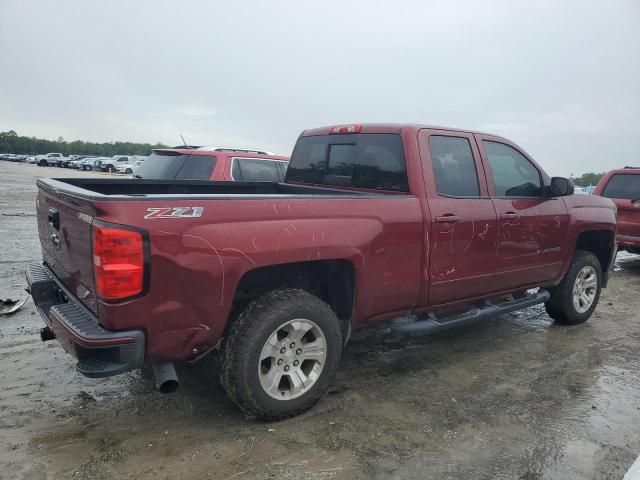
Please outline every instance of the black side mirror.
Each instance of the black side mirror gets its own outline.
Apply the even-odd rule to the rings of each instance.
[[[550,186],[548,188],[548,196],[554,197],[563,196],[568,196],[574,194],[574,187],[573,182],[569,179],[562,177],[552,177]]]

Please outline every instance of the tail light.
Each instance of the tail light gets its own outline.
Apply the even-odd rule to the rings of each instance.
[[[330,134],[341,134],[360,133],[361,129],[361,125],[357,124],[352,124],[348,125],[343,125],[335,126],[330,129]]]
[[[144,288],[145,266],[145,244],[142,233],[138,231],[101,225],[93,223],[93,262],[96,291],[100,298],[106,300],[122,300],[142,293]]]

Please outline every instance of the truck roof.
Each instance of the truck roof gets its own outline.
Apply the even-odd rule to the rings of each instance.
[[[412,123],[362,123],[360,124],[348,124],[327,126],[304,130],[300,136],[304,136],[327,135],[331,133],[337,133],[333,130],[340,128],[346,128],[355,127],[359,129],[359,133],[393,133],[398,134],[407,129],[418,130],[423,129],[442,130],[454,132],[489,135],[499,138],[503,138],[501,136],[480,131],[422,124]],[[349,133],[345,131],[344,133]]]

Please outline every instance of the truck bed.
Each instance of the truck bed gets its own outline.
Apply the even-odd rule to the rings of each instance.
[[[37,181],[38,185],[51,191],[58,191],[82,198],[96,200],[109,200],[124,199],[131,200],[137,197],[143,198],[163,196],[185,196],[208,197],[212,198],[231,196],[235,198],[249,197],[253,199],[264,197],[315,197],[320,196],[324,198],[333,197],[375,197],[393,195],[397,197],[398,193],[375,192],[303,185],[298,185],[287,183],[255,182],[221,182],[181,180],[110,179],[59,178],[55,179],[41,179]]]

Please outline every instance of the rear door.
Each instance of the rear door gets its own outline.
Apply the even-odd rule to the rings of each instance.
[[[549,182],[546,176],[530,158],[513,144],[501,138],[482,135],[476,135],[485,170],[487,174],[487,183],[498,218],[499,229],[496,254],[497,267],[493,285],[494,290],[506,290],[529,284],[533,284],[557,278],[561,275],[566,253],[569,217],[565,203],[561,198],[549,198],[544,196],[544,185]]]
[[[497,218],[493,203],[489,197],[483,169],[478,150],[472,134],[424,129],[419,131],[419,145],[430,214],[430,223],[427,227],[429,253],[427,257],[428,276],[430,280],[428,303],[432,305],[464,300],[484,295],[489,292],[495,269],[495,244],[497,236]]]
[[[620,242],[629,241],[640,242],[640,170],[627,173],[617,173],[611,176],[601,194],[603,196],[611,199],[616,205],[618,210],[617,233]],[[623,237],[629,237],[627,240]]]

